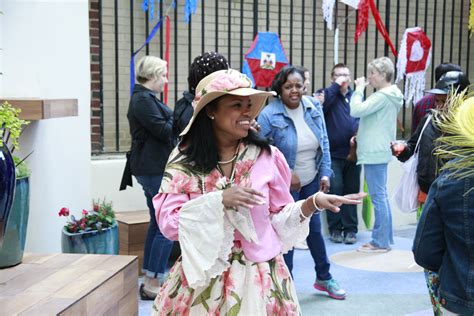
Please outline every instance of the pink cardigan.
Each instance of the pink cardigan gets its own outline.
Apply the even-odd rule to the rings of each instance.
[[[253,188],[263,193],[267,202],[263,205],[256,205],[251,210],[251,214],[259,241],[259,244],[248,242],[236,231],[234,235],[234,241],[239,241],[245,254],[246,258],[254,262],[263,262],[272,259],[282,251],[282,244],[270,221],[270,213],[275,213],[279,212],[289,203],[294,202],[289,190],[291,178],[291,172],[283,155],[277,148],[272,146],[272,151],[271,155],[266,151],[262,151],[251,170],[250,178]],[[180,210],[184,203],[202,195],[200,194],[165,194],[159,193],[154,197],[153,202],[156,212],[156,216],[160,230],[167,239],[174,240],[178,240],[179,228],[179,218]]]

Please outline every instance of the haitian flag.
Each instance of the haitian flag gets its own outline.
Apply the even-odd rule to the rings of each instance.
[[[288,60],[287,58],[281,42],[277,34],[273,32],[259,32],[256,36],[251,46],[245,55],[246,66],[245,63],[242,72],[245,73],[250,78],[252,78],[255,86],[266,88],[270,87],[275,76],[282,68],[288,64]]]

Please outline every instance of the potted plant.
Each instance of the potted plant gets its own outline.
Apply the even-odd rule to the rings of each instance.
[[[0,268],[12,266],[20,263],[23,257],[23,253],[25,244],[29,210],[29,171],[23,159],[13,156],[13,152],[19,148],[19,138],[23,130],[23,128],[30,123],[19,118],[21,110],[12,107],[8,102],[4,102],[0,107]]]
[[[82,217],[78,219],[70,213],[69,209],[65,207],[61,208],[58,215],[69,218],[62,230],[61,244],[63,253],[77,253],[100,254],[118,254],[119,250],[119,246],[118,227],[112,207],[112,203],[105,200],[99,201],[93,201],[93,209],[89,211],[84,209],[82,212]]]

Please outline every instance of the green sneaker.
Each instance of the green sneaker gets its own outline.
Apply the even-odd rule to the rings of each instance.
[[[342,300],[346,298],[346,293],[344,289],[343,290],[335,279],[332,278],[328,280],[322,280],[316,279],[316,281],[313,286],[314,286],[314,288],[318,290],[327,292],[330,297],[338,300]]]

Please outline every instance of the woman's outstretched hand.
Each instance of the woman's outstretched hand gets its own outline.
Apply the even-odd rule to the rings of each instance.
[[[368,194],[360,191],[360,193],[350,194],[344,196],[340,196],[331,194],[319,193],[316,197],[316,202],[319,207],[329,210],[333,212],[339,212],[341,204],[358,204],[362,203],[362,199]]]
[[[223,191],[223,200],[222,202],[226,208],[232,208],[241,207],[250,208],[256,205],[262,205],[266,203],[262,198],[266,197],[261,193],[251,188],[239,186],[235,185]]]

